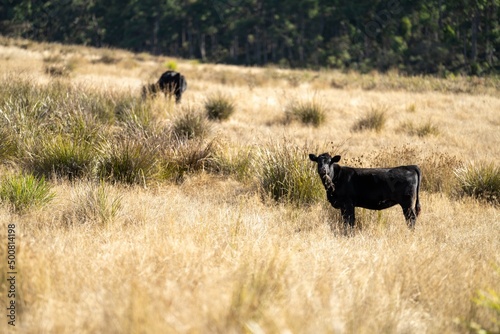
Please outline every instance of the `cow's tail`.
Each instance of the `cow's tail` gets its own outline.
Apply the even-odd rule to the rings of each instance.
[[[417,188],[416,195],[415,212],[417,217],[420,214],[421,210],[421,208],[419,200],[419,195],[421,180],[421,172],[419,167],[417,165],[415,169],[416,170],[417,176]]]

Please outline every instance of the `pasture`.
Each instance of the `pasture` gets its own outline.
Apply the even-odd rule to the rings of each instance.
[[[8,224],[16,224],[16,327],[9,326],[4,314],[0,327],[18,333],[464,333],[500,330],[500,213],[499,209],[500,123],[500,82],[498,78],[452,78],[403,77],[394,72],[369,74],[225,66],[132,53],[121,50],[87,48],[1,38],[0,43],[0,164],[0,307],[6,312],[9,301],[7,252]],[[422,169],[421,212],[413,232],[407,228],[399,206],[378,212],[358,208],[355,233],[348,238],[339,231],[340,214],[329,203],[308,153],[320,153],[342,154],[341,165],[375,168],[417,163]],[[155,81],[168,67],[184,74],[189,85],[179,105],[160,96],[142,101],[141,86]],[[206,117],[207,100],[225,108]]]

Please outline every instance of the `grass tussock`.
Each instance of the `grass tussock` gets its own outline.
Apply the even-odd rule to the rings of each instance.
[[[420,125],[416,125],[412,122],[407,122],[403,123],[400,127],[400,131],[407,134],[411,136],[425,137],[438,135],[440,133],[439,126],[429,120],[424,123]]]
[[[253,169],[254,161],[254,151],[250,148],[244,147],[238,148],[225,144],[220,145],[215,154],[213,171],[221,174],[231,176],[240,181],[245,182],[251,180],[253,177],[254,167]]]
[[[29,174],[8,175],[0,180],[0,200],[2,204],[6,205],[13,211],[17,213],[25,213],[33,208],[40,207],[48,203],[54,198],[55,194],[51,191],[51,187],[44,178],[37,178],[33,175]]]
[[[46,65],[44,68],[45,73],[50,76],[55,77],[67,77],[69,74],[69,70],[65,65],[57,64],[49,64],[51,65]]]
[[[445,194],[449,196],[454,197],[458,194],[459,190],[458,180],[455,176],[455,171],[463,165],[462,161],[456,157],[445,153],[440,153],[432,152],[424,156],[420,164],[420,166],[422,173],[422,191]]]
[[[206,100],[204,105],[207,117],[211,120],[222,121],[229,119],[232,114],[234,113],[235,109],[235,103],[233,99],[228,96],[221,93],[216,94],[208,97]]]
[[[97,174],[100,179],[114,183],[118,182],[128,184],[140,184],[146,186],[149,179],[155,174],[158,161],[157,158],[158,147],[151,143],[149,143],[144,140],[141,141],[132,139],[120,139],[122,140],[111,141],[102,145],[100,149],[100,157],[97,168]]]
[[[219,172],[220,168],[216,158],[219,146],[217,137],[209,141],[205,141],[200,139],[187,141],[176,139],[163,153],[163,157],[160,166],[159,177],[160,179],[179,182],[183,180],[186,175],[202,171]]]
[[[211,130],[211,126],[204,114],[195,108],[189,107],[183,110],[179,115],[174,118],[172,125],[172,132],[173,136],[182,140],[201,139],[205,138],[210,134]]]
[[[287,202],[299,205],[307,205],[315,202],[324,195],[323,187],[312,164],[308,164],[308,155],[311,151],[311,148],[306,146],[300,147],[290,143],[285,140],[284,141],[271,143],[266,147],[257,150],[255,159],[257,177],[260,188],[263,194],[278,202]]]
[[[498,205],[500,202],[500,167],[494,163],[478,162],[472,162],[457,169],[455,173],[458,179],[459,185],[462,192],[467,195],[479,199]]]
[[[370,111],[362,118],[360,119],[353,125],[352,130],[356,132],[368,130],[372,130],[376,132],[380,132],[384,128],[387,118],[388,107],[384,106],[374,108],[376,107],[372,107]]]
[[[293,100],[286,105],[285,110],[285,123],[287,124],[293,121],[298,121],[305,125],[311,125],[315,127],[318,127],[323,124],[326,120],[326,107],[316,98],[309,100]]]
[[[10,161],[14,160],[19,156],[18,142],[16,136],[12,132],[12,130],[6,127],[1,127],[0,130],[0,164]]]
[[[96,224],[102,226],[107,226],[115,221],[119,214],[122,208],[122,203],[121,196],[113,195],[113,189],[108,185],[101,181],[99,184],[93,183],[82,184],[76,187],[72,205],[65,212],[63,218],[69,226],[74,223],[87,224]]]
[[[27,169],[36,175],[48,178],[65,178],[72,180],[83,178],[91,178],[96,159],[96,151],[92,143],[81,141],[74,141],[70,138],[61,136],[56,136],[42,141],[35,149],[25,163]]]

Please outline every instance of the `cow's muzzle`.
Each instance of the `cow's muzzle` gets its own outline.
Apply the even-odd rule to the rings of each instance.
[[[335,187],[331,178],[328,174],[324,174],[322,177],[322,180],[324,185],[327,190],[330,189],[333,191],[335,190]]]

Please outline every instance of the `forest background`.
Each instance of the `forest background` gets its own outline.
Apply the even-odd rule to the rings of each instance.
[[[0,34],[10,37],[18,37],[41,41],[81,44],[89,46],[123,48],[132,51],[195,59],[205,62],[245,65],[277,65],[281,67],[328,68],[366,72],[395,70],[405,74],[433,74],[444,76],[459,74],[485,75],[499,72],[498,52],[500,45],[500,0],[365,0],[359,1],[331,0],[294,0],[288,1],[264,0],[214,0],[208,1],[186,0],[110,0],[92,1],[70,0],[48,1],[24,0],[20,1],[2,0],[0,4]]]

